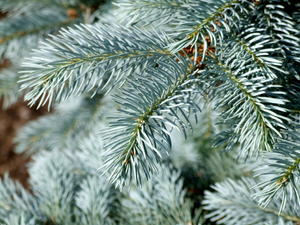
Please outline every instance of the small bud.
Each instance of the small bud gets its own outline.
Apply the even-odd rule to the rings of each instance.
[[[71,8],[67,10],[67,14],[70,19],[75,19],[79,17],[79,15],[76,9],[72,8]]]

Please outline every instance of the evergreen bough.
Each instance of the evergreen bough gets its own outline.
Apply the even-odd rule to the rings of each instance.
[[[33,159],[29,166],[31,192],[26,190],[22,186],[5,175],[0,184],[0,223],[6,225],[26,224],[85,225],[129,224],[166,225],[234,224],[239,225],[262,224],[300,224],[300,218],[300,145],[299,122],[300,4],[295,0],[116,0],[109,1],[85,0],[1,0],[0,9],[4,17],[0,21],[0,62],[10,62],[0,72],[0,94],[6,107],[16,102],[19,96],[24,96],[29,105],[38,108],[45,105],[55,112],[27,124],[20,130],[15,140],[17,152],[31,155]]]

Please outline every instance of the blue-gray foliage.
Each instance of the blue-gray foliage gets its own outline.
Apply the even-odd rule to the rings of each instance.
[[[0,63],[5,59],[11,60],[11,67],[0,70],[0,96],[4,98],[5,106],[10,105],[23,93],[30,106],[39,108],[45,105],[56,112],[27,124],[16,137],[16,151],[33,155],[33,160],[29,165],[31,193],[5,175],[0,184],[0,222],[6,225],[27,224],[141,225],[199,225],[214,221],[219,224],[233,225],[300,224],[299,169],[300,162],[298,118],[299,110],[300,35],[299,31],[300,5],[294,0],[123,0],[105,1],[61,0],[11,0],[1,0],[0,10],[8,13],[6,17],[0,20]],[[176,138],[176,131],[193,144],[189,146]],[[210,189],[205,192],[203,199],[203,189]]]

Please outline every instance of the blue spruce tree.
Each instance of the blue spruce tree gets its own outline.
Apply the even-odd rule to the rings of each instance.
[[[10,62],[8,67],[0,70],[0,94],[6,108],[23,96],[30,106],[38,108],[47,105],[53,112],[24,126],[16,136],[16,152],[30,155],[33,161],[28,165],[30,176],[30,192],[5,175],[0,183],[0,223],[4,225],[202,225],[214,224],[235,225],[300,225],[300,157],[299,102],[300,68],[300,4],[295,0],[47,0],[1,0],[0,9],[4,16],[0,21],[0,60]]]

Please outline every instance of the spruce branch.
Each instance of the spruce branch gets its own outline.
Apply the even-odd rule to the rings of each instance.
[[[170,50],[175,53],[187,47],[194,48],[196,57],[201,53],[196,51],[199,46],[203,45],[202,58],[204,59],[208,45],[216,46],[223,40],[226,33],[228,33],[236,28],[241,16],[248,13],[249,9],[248,4],[252,5],[248,1],[240,0],[216,0],[210,1],[192,0],[188,1],[182,0],[170,0],[166,1],[160,0],[146,0],[142,1],[134,0],[128,0],[124,1],[117,1],[116,5],[120,6],[127,13],[124,19],[127,23],[142,26],[148,25],[157,26],[162,26],[175,41],[169,45]]]
[[[283,65],[283,61],[279,58],[275,58],[273,55],[274,51],[278,51],[280,48],[274,48],[274,44],[270,35],[264,34],[264,29],[256,28],[254,24],[251,24],[240,34],[235,37],[232,37],[234,41],[230,40],[230,38],[227,39],[227,49],[231,49],[231,55],[237,59],[245,61],[244,67],[252,67],[254,71],[254,69],[259,69],[261,73],[265,75],[266,78],[274,79],[278,77],[278,73],[287,74],[287,70],[282,69]],[[237,56],[240,54],[239,58]]]
[[[191,70],[189,63],[183,61],[167,60],[158,64],[158,67],[151,68],[139,79],[130,83],[129,87],[123,91],[120,96],[115,96],[116,102],[123,106],[118,112],[117,116],[112,118],[108,129],[103,132],[105,144],[104,148],[105,152],[104,164],[102,168],[103,172],[108,174],[108,179],[113,183],[120,187],[131,181],[141,184],[144,177],[149,178],[157,169],[157,163],[161,161],[167,155],[171,145],[170,134],[169,128],[174,128],[179,129],[185,133],[185,129],[190,127],[189,115],[195,115],[199,109],[197,105],[197,95],[200,92],[197,88],[201,82],[197,77],[200,72]]]
[[[117,205],[116,197],[118,196],[115,190],[106,182],[104,178],[99,177],[94,167],[91,171],[90,167],[81,156],[79,149],[70,151],[62,151],[57,149],[50,152],[42,152],[35,155],[29,169],[31,174],[30,181],[34,195],[38,204],[38,210],[39,214],[34,216],[33,219],[38,219],[41,225],[46,224],[56,225],[59,224],[78,224],[89,225],[87,224],[113,225],[116,218],[112,218],[111,214]],[[93,148],[93,155],[99,155],[98,150]],[[89,148],[88,152],[92,150]]]
[[[22,12],[24,7],[28,9],[28,7],[30,8],[34,8],[38,6],[44,5],[45,6],[54,6],[52,5],[67,7],[78,5],[79,5],[80,1],[81,0],[1,0],[0,5],[0,10],[7,11],[17,12],[21,10]]]
[[[69,224],[72,222],[74,207],[74,200],[76,193],[76,191],[83,177],[80,173],[80,164],[76,164],[76,158],[63,153],[59,150],[49,152],[43,152],[34,156],[33,161],[29,169],[31,176],[29,181],[36,198],[39,204],[39,211],[43,218],[44,224],[47,220],[52,224]]]
[[[161,224],[167,225],[180,224],[180,225],[193,224],[193,219],[191,213],[191,203],[185,199],[186,193],[183,186],[183,180],[180,175],[180,173],[170,166],[163,165],[159,170],[156,176],[151,178],[141,189],[136,188],[130,191],[127,198],[122,201],[122,214],[124,218],[124,223],[129,225],[140,224],[154,225]]]
[[[56,27],[60,27],[64,25],[70,25],[71,23],[72,22],[68,19],[65,21],[60,21],[56,24],[51,24],[39,27],[36,27],[32,29],[21,31],[15,31],[15,33],[9,34],[1,37],[0,42],[2,44],[3,44],[14,39],[21,38],[24,36],[33,34],[38,33],[39,33],[50,28]],[[11,21],[2,21],[6,23]],[[24,23],[24,18],[22,18],[21,19]],[[32,25],[32,23],[30,23],[28,24]],[[17,22],[15,21],[14,21],[12,22]],[[39,19],[41,19],[40,17]],[[11,27],[11,24],[10,25]]]
[[[300,197],[300,189],[298,185],[300,181],[300,153],[299,146],[300,140],[299,129],[291,130],[286,134],[285,139],[282,139],[277,143],[273,152],[265,154],[260,166],[257,168],[256,173],[260,180],[260,182],[258,185],[262,190],[254,195],[258,198],[260,204],[265,207],[274,199],[275,199],[281,202],[280,211],[284,210],[284,209],[289,202],[294,201],[299,207]]]
[[[105,180],[105,179],[95,175],[93,176],[89,176],[80,184],[80,189],[77,193],[75,199],[78,212],[74,214],[77,215],[77,220],[76,218],[78,224],[87,225],[95,224],[100,225],[111,225],[115,224],[111,218],[109,217],[111,212],[114,207],[116,195],[111,187]]]
[[[0,222],[6,221],[4,220],[10,215],[27,214],[32,215],[36,214],[37,210],[37,203],[32,195],[26,190],[22,187],[22,185],[17,182],[16,182],[9,178],[7,174],[2,179],[0,183]]]
[[[62,9],[57,7],[41,8],[37,7],[35,11],[31,11],[20,14],[10,16],[0,21],[0,53],[1,57],[10,58],[15,60],[25,54],[40,41],[43,35],[49,33],[58,29],[64,26],[68,26],[75,22],[76,20],[68,18],[66,11]]]
[[[136,28],[129,29],[116,26],[98,25],[79,25],[74,28],[63,29],[57,37],[53,37],[41,45],[41,49],[36,51],[24,64],[23,74],[21,78],[22,86],[20,88],[29,90],[25,97],[31,105],[38,101],[40,102],[39,106],[49,102],[65,100],[71,96],[86,93],[95,88],[101,90],[108,90],[116,86],[122,85],[128,77],[138,71],[142,71],[147,67],[153,65],[161,59],[170,56],[170,52],[164,49],[168,42],[167,38],[162,33],[143,31]]]
[[[138,0],[117,0],[113,3],[127,13],[122,19],[129,24],[133,24],[141,26],[150,25],[166,25],[169,23],[174,23],[174,19],[180,14],[184,14],[188,15],[189,10],[191,10],[188,3],[184,0],[142,0],[144,1]],[[193,1],[193,6],[198,1]]]
[[[295,9],[292,15],[293,18],[296,24],[295,24],[297,29],[299,30],[300,24],[300,5],[299,3],[295,3]]]
[[[182,22],[181,18],[179,18],[181,22],[176,30],[183,38],[180,40],[170,44],[169,47],[173,52],[177,52],[187,47],[191,47],[195,49],[195,57],[199,54],[197,50],[199,46],[203,45],[202,60],[204,60],[207,50],[209,45],[214,46],[218,46],[219,43],[223,41],[225,34],[230,32],[234,28],[237,26],[236,21],[240,19],[241,15],[248,13],[248,9],[243,5],[250,3],[243,0],[219,0],[206,3],[199,1],[196,15],[197,19],[193,23],[187,22]],[[209,39],[210,43],[207,43]]]
[[[238,143],[241,145],[240,154],[243,156],[249,156],[263,150],[271,151],[273,145],[276,137],[281,137],[279,129],[286,129],[285,122],[290,120],[281,114],[288,111],[285,107],[286,101],[284,97],[285,93],[281,90],[279,85],[272,84],[272,79],[267,78],[260,73],[260,69],[255,69],[245,66],[245,61],[239,59],[239,51],[232,55],[231,46],[229,45],[217,54],[210,54],[212,59],[211,64],[207,65],[212,71],[208,70],[208,74],[212,80],[212,86],[218,85],[218,88],[212,93],[217,102],[218,108],[222,110],[222,115],[226,123],[230,123],[232,131],[229,138],[227,135],[223,141],[218,140],[223,144],[224,142],[231,143],[226,147],[231,149],[233,145]],[[230,140],[224,140],[228,138]]]
[[[10,14],[17,13],[21,13],[25,11],[29,8],[32,8],[33,6],[32,2],[26,1],[24,4],[24,1],[20,0],[2,0],[0,3],[0,11],[7,13],[12,13]]]
[[[21,214],[20,212],[15,214],[9,215],[8,215],[0,222],[4,225],[17,225],[15,224],[22,225],[42,225],[39,223],[40,222],[31,216],[33,215],[29,215],[23,212]]]
[[[272,224],[277,224],[292,225],[300,222],[299,207],[294,205],[297,200],[290,201],[287,208],[281,212],[278,210],[279,206],[278,202],[274,201],[270,202],[270,205],[266,208],[259,206],[258,202],[252,198],[253,194],[260,190],[257,188],[251,188],[257,184],[254,179],[243,179],[238,181],[234,181],[229,179],[221,183],[217,183],[213,188],[216,192],[211,192],[207,191],[204,203],[206,210],[214,210],[207,216],[219,224],[225,223],[224,224],[232,225],[236,224],[245,225],[252,224],[263,225],[267,223]]]
[[[227,180],[214,186],[215,192],[207,191],[204,203],[206,209],[212,212],[207,216],[217,223],[229,225],[269,224],[288,225],[300,224],[299,170],[300,154],[298,150],[300,137],[294,130],[283,136],[290,123],[291,108],[298,110],[298,91],[299,33],[293,20],[299,16],[289,17],[284,7],[292,5],[293,0],[263,0],[257,1],[237,0],[116,0],[115,4],[121,6],[111,15],[106,14],[103,23],[76,26],[62,29],[57,36],[50,35],[25,62],[20,83],[22,91],[28,91],[25,98],[32,105],[39,102],[37,108],[47,103],[61,103],[57,112],[25,127],[18,136],[18,150],[33,152],[44,149],[49,151],[35,154],[29,169],[33,195],[33,208],[24,212],[27,204],[22,195],[15,195],[0,183],[0,217],[6,213],[5,225],[24,224],[58,225],[69,224],[131,225],[135,224],[190,225],[201,224],[196,218],[198,203],[186,201],[186,197],[194,196],[200,199],[198,185],[200,176],[206,180],[202,187],[218,179],[223,180],[225,175],[239,181]],[[27,0],[24,4],[19,0],[2,0],[0,4],[0,9],[10,10],[2,21],[16,20],[17,29],[7,28],[9,32],[0,34],[0,47],[4,57],[11,57],[22,51],[25,47],[17,49],[25,41],[40,40],[42,36],[69,24],[56,24],[55,29],[50,29],[50,22],[35,28],[17,20],[28,16],[22,6],[44,9],[52,3],[51,9],[58,8],[65,19],[71,21],[66,9],[71,4],[81,7],[85,22],[97,21],[96,16],[91,14],[94,8],[87,7],[103,0],[42,0],[34,6],[36,0]],[[239,148],[241,158],[258,155],[265,151],[274,151],[265,155],[264,165],[258,172],[259,180],[250,178],[253,167],[258,165],[250,159],[241,165],[234,165],[236,150],[224,155],[211,153],[210,139],[220,129],[219,141],[227,150]],[[200,118],[198,146],[191,151],[184,151],[177,155],[182,164],[176,162],[176,152],[171,152],[173,129],[177,129],[187,137],[189,128]],[[116,114],[109,117],[107,128],[102,131],[100,139],[96,130],[102,122],[103,111],[112,108],[102,104],[102,96],[114,89],[114,101],[117,105]],[[209,117],[207,123],[198,113],[203,106],[200,98],[213,103],[221,114],[222,125],[214,127],[215,117]],[[179,173],[165,166],[167,162],[172,162],[186,170],[191,180],[185,179],[185,184],[194,179],[198,184],[188,184],[187,195]],[[111,184],[121,188],[129,183],[132,189],[119,195]],[[11,205],[12,210],[1,210],[1,197]],[[67,105],[64,100],[80,97],[78,104]],[[0,93],[10,93],[3,78],[4,83],[0,88]],[[124,23],[118,26],[112,24],[124,16]],[[100,166],[100,171],[109,179],[99,177],[96,169]],[[111,7],[107,4],[99,13]],[[20,193],[17,189],[11,188],[13,192]],[[248,179],[240,179],[244,174]],[[169,161],[168,154],[173,154]]]
[[[6,108],[17,101],[20,95],[19,90],[19,86],[17,82],[19,77],[17,73],[17,68],[13,67],[14,68],[5,69],[0,71],[0,98],[3,99],[3,108]]]
[[[280,49],[280,54],[281,52],[283,58],[287,60],[291,60],[300,63],[300,31],[296,28],[296,24],[291,16],[290,16],[285,12],[285,8],[281,1],[271,1],[259,5],[257,13],[257,27],[263,28],[267,34],[269,34],[272,38],[273,42],[275,42]]]
[[[73,99],[73,105],[66,108],[68,109],[61,108],[63,109],[58,108],[56,112],[29,123],[22,128],[15,139],[15,143],[17,144],[15,151],[19,153],[25,152],[30,155],[42,150],[46,150],[50,151],[54,149],[72,149],[77,148],[79,143],[87,136],[88,136],[94,132],[96,132],[97,126],[101,120],[103,113],[103,109],[105,101],[103,100],[103,96],[100,94],[91,99],[89,98],[83,98],[79,100],[79,103]]]

